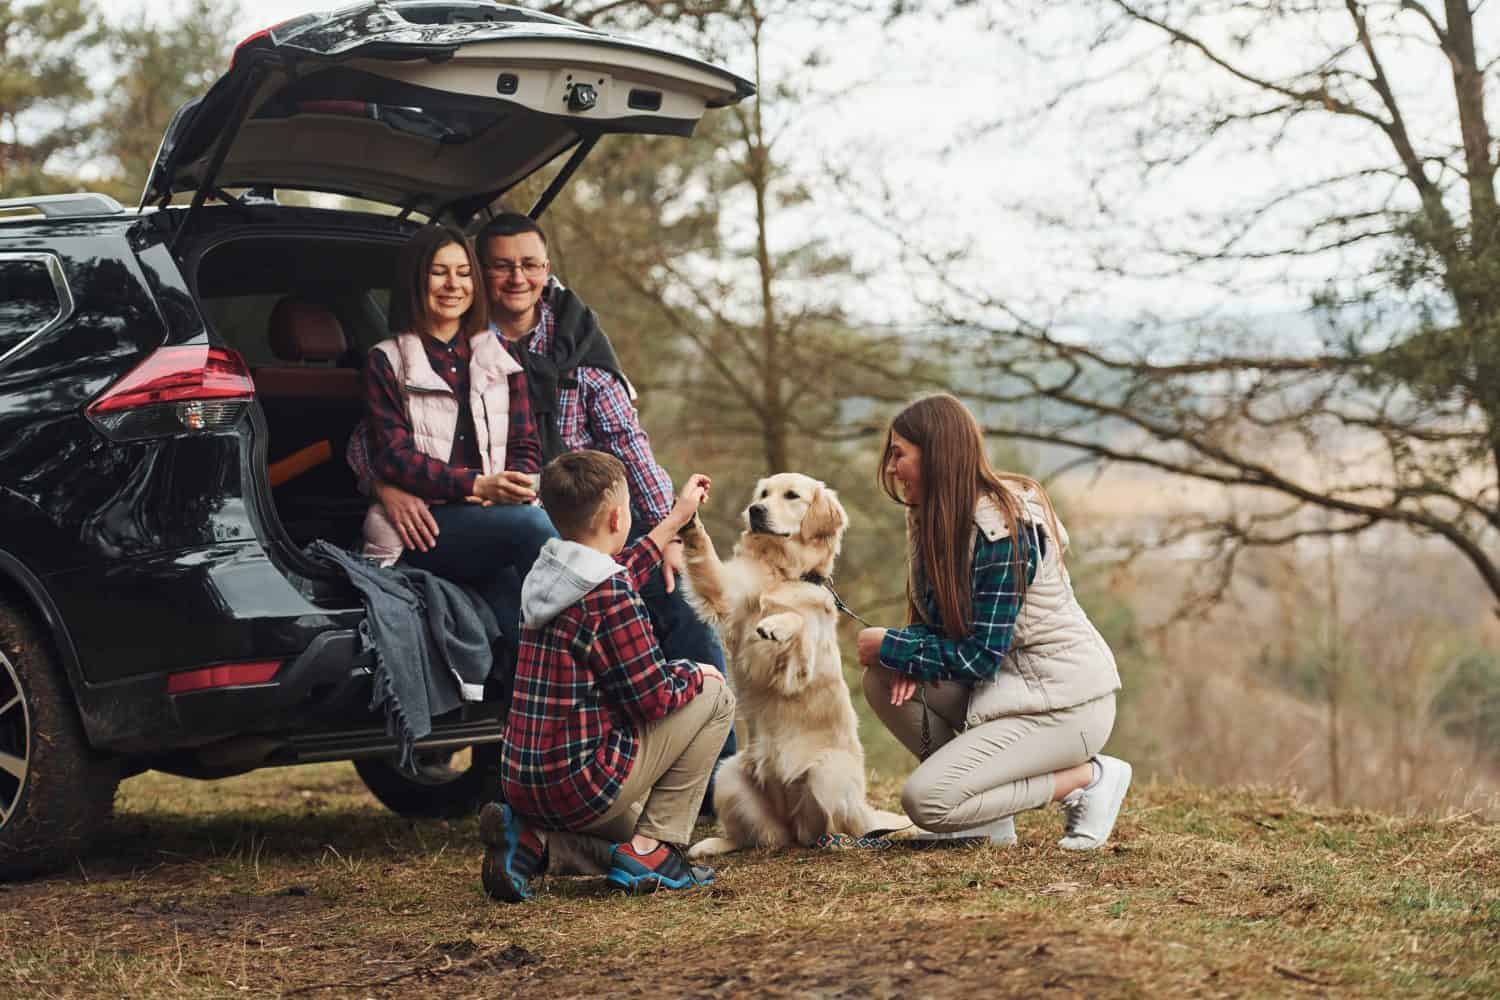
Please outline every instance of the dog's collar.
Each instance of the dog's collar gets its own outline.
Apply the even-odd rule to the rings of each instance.
[[[837,610],[855,620],[868,627],[872,627],[870,623],[847,606],[832,584],[830,577],[820,574],[815,571],[809,571],[801,576],[800,580],[826,589],[832,597]]]

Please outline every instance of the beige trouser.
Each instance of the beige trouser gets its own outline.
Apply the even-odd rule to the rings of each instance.
[[[906,814],[925,830],[944,832],[969,829],[1051,803],[1055,790],[1054,773],[1083,763],[1100,750],[1111,733],[1115,717],[1115,694],[1049,713],[1005,717],[963,730],[971,689],[958,683],[925,684],[932,754],[908,778],[901,795]],[[867,669],[864,679],[864,695],[877,716],[908,749],[920,756],[923,704],[918,696],[898,707],[890,705],[890,670]]]
[[[734,721],[735,701],[731,690],[717,677],[705,676],[703,689],[692,701],[638,732],[637,756],[613,806],[600,818],[578,832],[547,831],[544,836],[550,854],[548,869],[553,874],[606,874],[614,846],[639,834],[680,846],[690,839],[716,761]]]

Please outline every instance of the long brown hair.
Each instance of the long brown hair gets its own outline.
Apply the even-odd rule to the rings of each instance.
[[[916,593],[915,574],[917,559],[934,594],[944,632],[952,639],[964,638],[972,632],[972,538],[976,506],[981,496],[989,496],[1000,511],[1013,544],[1013,576],[1020,591],[1024,594],[1031,535],[1023,529],[1024,493],[1033,493],[1045,509],[1051,542],[1060,545],[1056,515],[1041,485],[1026,475],[997,472],[988,461],[979,424],[970,411],[954,396],[943,393],[920,398],[896,415],[887,432],[878,480],[886,495],[908,507],[912,517],[914,550],[907,580],[908,622],[927,623],[922,594]],[[894,433],[919,448],[923,495],[919,504],[905,504],[888,463]]]
[[[398,254],[395,280],[391,291],[388,324],[390,332],[398,334],[406,332],[431,333],[432,323],[428,308],[428,279],[433,260],[439,251],[450,244],[463,248],[469,263],[473,285],[473,298],[470,306],[460,321],[459,335],[468,338],[488,328],[488,310],[481,269],[472,243],[458,230],[437,223],[423,227],[413,234]]]

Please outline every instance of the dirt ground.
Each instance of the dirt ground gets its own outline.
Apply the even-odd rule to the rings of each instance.
[[[1284,793],[1150,786],[1134,789],[1113,846],[1082,857],[1057,850],[1058,817],[1041,812],[1020,818],[1022,845],[1011,850],[754,852],[725,860],[710,890],[635,899],[609,894],[602,880],[548,879],[536,901],[517,906],[494,905],[479,890],[476,823],[402,821],[374,804],[347,765],[323,765],[205,784],[147,774],[123,785],[116,825],[95,858],[67,873],[26,884],[0,885],[0,996],[596,997],[601,996],[778,997],[1500,995],[1500,829],[1467,819],[1399,820],[1362,812],[1319,812]]]

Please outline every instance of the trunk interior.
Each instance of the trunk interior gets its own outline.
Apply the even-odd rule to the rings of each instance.
[[[201,254],[196,266],[196,289],[203,315],[220,339],[243,356],[252,373],[266,425],[268,478],[275,509],[288,538],[299,548],[320,537],[346,547],[357,547],[367,504],[344,457],[349,438],[363,415],[362,371],[365,354],[386,334],[385,315],[400,239],[312,233],[267,233],[263,230],[219,238]]]

